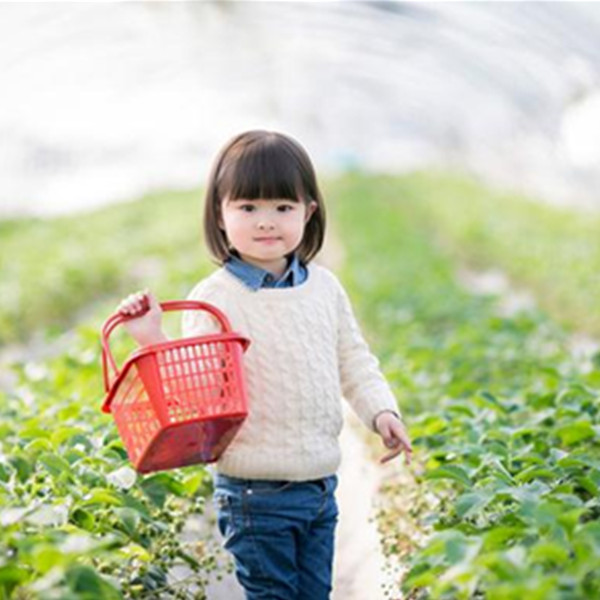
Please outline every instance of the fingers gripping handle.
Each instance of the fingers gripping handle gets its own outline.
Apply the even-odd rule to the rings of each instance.
[[[142,315],[129,316],[116,313],[106,320],[102,328],[102,360],[105,390],[108,392],[110,388],[109,375],[109,365],[114,373],[115,379],[119,372],[109,347],[109,338],[114,329],[119,325],[134,318],[137,318]],[[190,300],[183,301],[167,301],[159,303],[163,311],[187,310],[203,310],[212,314],[220,323],[223,333],[231,333],[231,327],[229,321],[224,313],[214,306],[205,302]],[[147,307],[143,314],[150,308]]]

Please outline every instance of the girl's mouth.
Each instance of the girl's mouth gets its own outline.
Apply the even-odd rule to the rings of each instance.
[[[255,241],[266,243],[273,243],[279,240],[281,238],[273,237],[266,237],[262,238],[255,238]]]

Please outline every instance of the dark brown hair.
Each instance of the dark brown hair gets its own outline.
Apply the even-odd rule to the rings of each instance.
[[[239,134],[231,139],[220,151],[214,161],[208,179],[204,205],[204,229],[205,239],[210,252],[221,265],[232,253],[225,232],[218,226],[222,199],[288,199],[308,203],[313,199],[317,204],[317,208],[306,224],[302,241],[296,250],[299,259],[306,264],[317,254],[323,243],[325,231],[325,213],[323,200],[318,186],[314,169],[308,154],[300,144],[289,136],[280,133],[261,130],[253,130]]]

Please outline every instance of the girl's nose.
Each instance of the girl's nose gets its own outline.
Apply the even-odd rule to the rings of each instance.
[[[258,224],[258,228],[262,230],[266,230],[273,229],[273,226],[272,222],[268,220],[262,219]]]

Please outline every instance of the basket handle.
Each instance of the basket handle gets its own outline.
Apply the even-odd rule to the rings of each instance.
[[[109,337],[116,327],[126,321],[138,318],[149,310],[147,303],[144,312],[135,316],[123,315],[120,313],[115,313],[106,320],[102,328],[102,360],[105,390],[107,393],[110,388],[108,369],[109,365],[117,378],[119,372],[110,350],[109,341]],[[186,300],[184,301],[167,301],[159,303],[163,311],[168,311],[194,309],[207,311],[213,315],[219,322],[224,333],[231,333],[231,326],[229,321],[225,314],[215,306],[205,302],[192,300]]]

